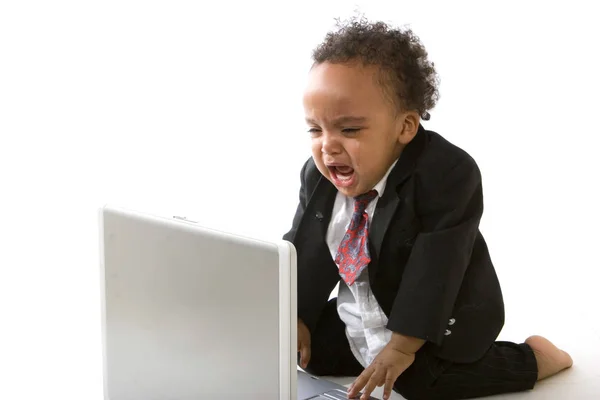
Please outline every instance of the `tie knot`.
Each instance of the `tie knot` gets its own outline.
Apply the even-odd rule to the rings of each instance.
[[[369,203],[377,197],[378,193],[376,190],[372,190],[368,192],[355,197],[355,202],[354,211],[362,213],[366,208]]]

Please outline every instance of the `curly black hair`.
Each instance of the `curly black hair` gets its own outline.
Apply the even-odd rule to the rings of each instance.
[[[374,65],[379,67],[382,73],[380,81],[386,94],[390,95],[394,105],[402,109],[417,111],[423,119],[428,120],[430,110],[434,108],[439,97],[438,86],[439,81],[433,63],[428,60],[428,54],[417,36],[409,29],[402,30],[398,28],[394,28],[383,22],[369,22],[363,17],[354,17],[346,21],[336,20],[337,30],[328,33],[322,43],[315,48],[312,56],[315,64],[320,64],[325,62],[336,63],[358,62],[366,66]]]

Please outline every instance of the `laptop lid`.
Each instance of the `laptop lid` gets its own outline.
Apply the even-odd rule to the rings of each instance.
[[[158,217],[108,206],[100,210],[103,354],[105,398],[112,400],[196,400],[210,398],[277,399],[296,399],[296,256],[294,246],[287,242],[266,242],[216,231],[179,219]]]

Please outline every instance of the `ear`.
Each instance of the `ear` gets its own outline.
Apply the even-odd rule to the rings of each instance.
[[[398,128],[399,132],[398,139],[399,143],[403,146],[405,146],[411,142],[416,135],[418,131],[421,119],[419,113],[412,111],[408,111],[398,116]]]

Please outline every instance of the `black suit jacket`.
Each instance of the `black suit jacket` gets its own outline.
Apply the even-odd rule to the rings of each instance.
[[[434,132],[426,130],[421,126],[413,141],[405,148],[398,162],[388,177],[385,191],[377,203],[369,233],[371,261],[367,269],[373,294],[388,318],[388,329],[405,335],[424,339],[430,343],[426,346],[439,357],[456,362],[472,362],[482,357],[496,339],[504,324],[504,305],[500,286],[485,242],[478,228],[483,209],[482,186],[480,172],[474,160],[469,155]],[[312,332],[331,293],[340,278],[337,267],[331,257],[325,238],[337,190],[318,170],[310,158],[302,168],[299,204],[290,231],[283,237],[296,246],[298,257],[298,315]]]

